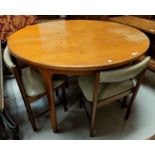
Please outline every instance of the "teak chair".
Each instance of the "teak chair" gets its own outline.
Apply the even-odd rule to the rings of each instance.
[[[7,67],[11,70],[14,75],[18,85],[27,111],[32,127],[34,131],[37,131],[38,129],[35,119],[35,117],[32,111],[32,109],[30,103],[31,103],[38,99],[42,97],[47,94],[46,93],[45,86],[41,76],[38,70],[33,68],[32,66],[26,66],[26,67],[22,65],[22,67],[18,67],[17,63],[18,62],[14,63],[9,50],[8,47],[6,47],[3,55],[4,61]],[[62,76],[58,76],[53,79],[52,78],[54,85],[54,90],[56,90],[57,91],[60,87],[62,91],[62,97],[64,106],[64,110],[67,111],[67,107],[65,93],[65,81],[63,77]]]
[[[82,93],[87,100],[87,101],[91,103],[91,117],[89,117],[90,123],[90,136],[92,137],[94,134],[95,125],[96,111],[97,109],[107,103],[112,102],[119,99],[124,97],[124,100],[131,93],[131,97],[129,102],[127,106],[127,111],[125,115],[125,119],[128,119],[132,105],[138,92],[140,85],[141,85],[144,74],[149,62],[150,58],[151,57],[148,57],[143,60],[142,61],[132,65],[117,69],[106,71],[99,71],[93,76],[87,76],[79,77],[78,80],[79,85],[81,89]],[[137,77],[136,84],[134,84],[133,80],[136,76]],[[86,111],[88,115],[89,116],[88,112]],[[85,110],[86,108],[84,104]]]

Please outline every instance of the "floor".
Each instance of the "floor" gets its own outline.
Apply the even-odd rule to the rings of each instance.
[[[28,119],[26,111],[15,79],[7,79],[5,83],[5,92],[6,108],[11,114],[15,121],[19,124],[20,130],[20,138],[28,140],[46,140],[51,139],[67,140],[78,139],[82,140],[89,139],[93,140],[97,139],[106,140],[119,140],[117,139],[126,140],[140,140],[145,139],[149,137],[155,133],[155,79],[155,75],[152,71],[147,71],[145,77],[143,84],[140,89],[134,105],[133,105],[130,117],[127,121],[124,119],[125,109],[121,108],[118,102],[105,105],[105,106],[98,110],[96,125],[96,136],[92,138],[89,137],[89,124],[84,109],[79,109],[79,99],[80,91],[75,77],[69,79],[69,89],[66,90],[67,99],[68,103],[68,112],[64,112],[63,106],[57,107],[57,116],[59,131],[60,132],[56,134],[52,132],[48,113],[42,116],[37,119],[40,126],[40,130],[38,132],[34,132],[31,127],[30,123]],[[47,101],[46,97],[45,97],[32,104],[32,106],[35,112],[47,108]],[[56,98],[56,103],[60,100]]]

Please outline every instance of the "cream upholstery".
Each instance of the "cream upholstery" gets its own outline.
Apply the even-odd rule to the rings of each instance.
[[[8,69],[12,70],[12,69],[15,65],[12,60],[11,57],[10,52],[7,46],[4,51],[3,57],[5,64],[8,68]]]
[[[146,68],[150,60],[150,57],[149,56],[147,57],[142,61],[141,62],[134,65],[129,66],[118,69],[107,71],[101,71],[100,74],[100,82],[118,82],[130,79],[136,76],[142,71]]]
[[[27,67],[23,69],[22,68],[21,75],[22,80],[27,96],[32,97],[43,94],[44,92],[45,94],[45,86],[39,72],[35,69],[34,69],[31,67]],[[63,84],[64,80],[59,78],[60,79],[54,80],[54,88],[56,88]]]
[[[123,100],[122,107],[127,107],[127,110],[125,115],[125,119],[128,119],[129,117],[132,105],[134,102],[144,76],[145,70],[147,68],[150,58],[151,57],[148,57],[136,64],[132,64],[132,66],[128,66],[118,69],[111,70],[107,71],[101,71],[100,73],[98,70],[94,76],[87,76],[79,77],[78,79],[79,85],[83,94],[88,101],[92,104],[91,107],[91,114],[90,116],[86,108],[85,103],[84,105],[88,118],[89,116],[90,124],[90,137],[94,136],[95,127],[95,123],[96,119],[97,109],[107,103],[109,103],[115,101],[119,99],[124,98]],[[127,95],[128,97],[130,93],[131,94],[129,102],[127,104]],[[134,78],[137,77],[137,79],[134,84],[133,82],[133,78]],[[81,99],[80,106],[82,106],[82,97]]]
[[[13,73],[15,77],[21,93],[26,109],[31,123],[32,127],[34,131],[37,131],[39,128],[36,122],[33,112],[33,110],[30,104],[44,95],[47,95],[47,91],[46,93],[44,82],[38,70],[33,68],[32,66],[28,66],[20,62],[20,64],[19,65],[16,59],[16,64],[14,64],[11,58],[10,50],[9,50],[7,46],[4,51],[3,58],[4,56],[4,61],[6,65]],[[67,107],[65,93],[65,80],[63,76],[55,75],[54,75],[52,80],[55,90],[57,93],[58,95],[58,89],[61,88],[62,96],[62,102],[64,106],[64,110],[67,111]],[[44,113],[43,111],[42,114]]]
[[[101,71],[100,73],[99,86],[98,97],[98,101],[110,97],[117,95],[126,91],[129,91],[129,94],[134,86],[134,84],[132,80],[129,80],[136,76],[147,67],[148,63],[149,63],[150,57],[148,57],[141,61],[141,62],[136,64],[129,67],[124,67],[124,68],[107,71]],[[79,85],[84,95],[88,101],[92,102],[93,100],[93,95],[95,79],[95,76],[84,76],[78,78]]]
[[[13,70],[12,69],[15,65],[13,62],[11,58],[10,51],[7,46],[5,49],[5,51],[3,57],[4,61],[6,65],[9,70]],[[22,67],[22,68],[27,66],[28,65],[23,62],[19,60],[16,60],[16,62],[18,65],[18,66]]]
[[[98,101],[104,99],[118,94],[126,91],[129,91],[129,93],[131,92],[131,88],[135,87],[134,86],[134,84],[132,80],[128,80],[126,81],[115,83],[103,83],[99,85]],[[94,76],[90,77],[91,76],[86,76],[84,77],[79,77],[79,79],[78,79],[80,87],[84,95],[88,101],[92,102],[93,100],[93,96],[94,86],[95,78]]]
[[[45,93],[45,87],[43,81],[39,72],[35,69],[31,67],[26,67],[21,70],[21,77],[25,91],[27,96],[32,97],[40,95],[44,93]],[[7,46],[4,51],[4,61],[7,67],[8,67],[11,71],[14,66],[15,68],[15,64],[12,61],[9,49],[8,48]],[[59,78],[60,79],[56,79],[52,82],[54,82],[54,88],[58,87],[59,86],[64,83],[64,80]]]

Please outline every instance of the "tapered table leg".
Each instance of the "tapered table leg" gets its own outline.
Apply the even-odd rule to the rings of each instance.
[[[50,114],[50,118],[53,131],[54,132],[56,133],[57,131],[57,122],[56,111],[55,104],[54,95],[53,80],[52,81],[53,77],[53,72],[52,74],[51,70],[45,69],[39,69],[43,79],[46,87],[46,91],[47,95],[48,103]]]

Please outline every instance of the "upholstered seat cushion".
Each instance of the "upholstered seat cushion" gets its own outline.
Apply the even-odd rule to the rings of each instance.
[[[125,80],[127,81],[112,83],[100,83],[99,86],[98,101],[102,100],[109,97],[116,95],[129,90],[129,93],[132,87],[133,89],[134,85],[134,84],[132,80]],[[93,100],[93,95],[94,87],[95,77],[93,76],[82,76],[84,77],[79,77],[78,79],[79,85],[84,95],[88,101],[92,102]]]
[[[40,74],[37,70],[32,68],[33,67],[27,67],[23,69],[22,68],[21,75],[21,76],[23,83],[27,96],[32,97],[43,94],[44,92],[45,94],[45,86],[42,78]],[[58,78],[54,78],[53,83],[54,81],[54,88],[56,88],[63,84],[64,82],[63,78],[61,77],[56,77]]]

